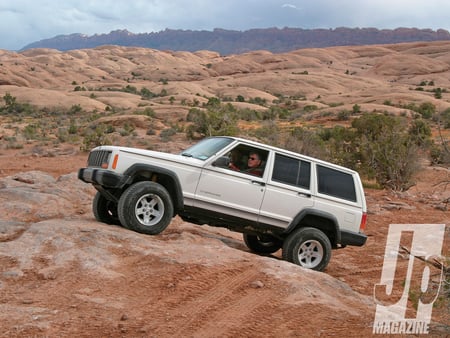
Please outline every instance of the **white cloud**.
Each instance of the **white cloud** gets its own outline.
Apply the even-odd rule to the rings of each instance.
[[[299,10],[297,9],[300,9],[296,7],[298,6],[291,4],[286,3],[281,6],[283,8],[287,8]]]

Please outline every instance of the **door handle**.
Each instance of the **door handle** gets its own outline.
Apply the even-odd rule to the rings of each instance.
[[[252,184],[263,186],[265,186],[265,183],[263,182],[252,180],[251,183]]]
[[[311,198],[311,194],[307,193],[299,192],[298,195],[301,196],[308,198]]]

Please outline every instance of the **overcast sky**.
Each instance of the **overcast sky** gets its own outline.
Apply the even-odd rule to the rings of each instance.
[[[165,29],[202,30],[211,30],[219,28],[243,31],[254,28],[286,27],[310,29],[316,28],[357,27],[361,28],[372,27],[382,29],[394,29],[400,27],[437,29],[442,28],[450,31],[450,1],[446,0],[188,0],[29,0],[0,0],[0,49],[17,50],[30,43],[64,34],[80,33],[88,35],[108,33],[113,30],[126,29],[133,33],[157,32]]]

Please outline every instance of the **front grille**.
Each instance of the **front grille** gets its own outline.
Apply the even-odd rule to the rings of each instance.
[[[107,163],[108,163],[111,153],[111,151],[99,150],[95,151],[91,151],[88,158],[88,166],[91,167],[102,167],[102,164]]]

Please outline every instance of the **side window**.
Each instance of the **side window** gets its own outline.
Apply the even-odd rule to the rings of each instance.
[[[308,189],[310,188],[310,181],[311,165],[309,162],[293,158],[279,154],[276,154],[275,157],[274,169],[273,171],[272,180],[275,181]]]
[[[337,170],[319,165],[317,166],[318,182],[318,192],[321,193],[351,201],[356,202],[356,195],[354,182],[353,177],[351,174],[341,172]]]
[[[268,151],[261,149],[245,145],[239,145],[233,149],[225,155],[228,156],[229,160],[228,168],[232,170],[239,171],[243,173],[261,177],[263,176],[266,162],[268,154]]]

